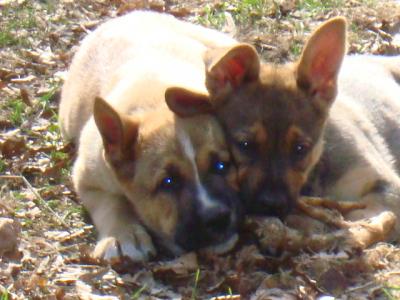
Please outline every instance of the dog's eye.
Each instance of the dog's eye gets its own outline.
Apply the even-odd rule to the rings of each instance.
[[[228,162],[220,161],[219,160],[215,162],[214,163],[212,167],[214,173],[222,175],[226,174],[227,171],[229,167],[229,163]]]
[[[238,140],[237,145],[240,150],[240,151],[244,152],[248,152],[253,149],[254,149],[254,144],[251,142],[247,140],[242,140],[244,141],[239,141]]]
[[[293,153],[294,155],[297,159],[301,159],[305,157],[309,151],[310,147],[307,143],[298,143],[294,145]]]
[[[171,176],[167,176],[162,179],[160,183],[159,188],[164,191],[169,191],[176,190],[178,187],[179,189],[179,180],[177,177]]]

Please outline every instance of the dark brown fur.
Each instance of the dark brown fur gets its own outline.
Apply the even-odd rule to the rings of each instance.
[[[313,105],[309,105],[309,93],[299,88],[296,81],[294,65],[282,66],[261,65],[259,81],[247,84],[230,95],[229,100],[225,102],[223,108],[218,111],[218,116],[222,120],[230,141],[233,146],[232,151],[239,167],[242,189],[242,196],[247,202],[249,211],[282,215],[289,211],[297,197],[304,183],[310,169],[318,159],[318,148],[301,158],[294,154],[296,145],[304,144],[311,149],[318,145],[325,120],[326,114]],[[247,148],[240,143],[249,142]],[[281,195],[282,191],[286,195]]]
[[[222,123],[232,148],[233,155],[238,165],[241,192],[249,213],[283,215],[290,211],[302,191],[317,196],[329,197],[333,199],[362,202],[368,207],[364,210],[357,210],[346,215],[351,220],[373,217],[388,210],[400,217],[400,114],[399,57],[361,56],[345,57],[345,21],[341,18],[335,18],[321,25],[311,36],[297,62],[278,66],[260,62],[254,48],[245,44],[238,45],[224,51],[210,50],[205,59],[207,67],[206,84],[209,91],[218,117]],[[393,234],[397,235],[400,231],[399,221]]]

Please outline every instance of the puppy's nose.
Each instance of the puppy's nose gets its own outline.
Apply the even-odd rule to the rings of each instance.
[[[202,210],[201,215],[202,222],[206,230],[212,232],[219,232],[221,233],[227,231],[230,226],[231,222],[231,214],[228,208],[224,206],[215,206],[217,207],[212,207]]]
[[[268,191],[264,191],[255,199],[249,203],[248,208],[248,213],[252,214],[273,216],[282,217],[286,216],[287,214],[291,212],[293,205],[292,201],[289,196],[283,193],[276,193]]]

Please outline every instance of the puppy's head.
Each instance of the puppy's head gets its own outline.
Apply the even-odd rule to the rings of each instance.
[[[207,96],[187,91],[179,92],[179,88],[177,94],[173,91],[167,92],[166,96],[172,103],[171,107],[179,116],[171,112],[167,107],[135,116],[119,113],[102,99],[96,98],[94,112],[95,121],[103,139],[105,158],[118,179],[135,213],[148,230],[174,253],[178,253],[183,250],[193,250],[215,245],[217,250],[223,251],[234,245],[237,237],[236,231],[242,204],[238,198],[237,173],[232,163],[222,130],[212,116],[203,113],[210,107]]]
[[[334,100],[337,92],[337,77],[345,51],[345,19],[335,18],[325,23],[312,34],[298,62],[286,65],[277,65],[261,64],[254,48],[243,43],[226,50],[211,50],[206,57],[207,68],[206,83],[218,116],[226,132],[238,170],[240,186],[247,210],[251,213],[285,215],[294,204],[305,182],[310,171],[319,159],[322,149],[321,138],[330,107]]]

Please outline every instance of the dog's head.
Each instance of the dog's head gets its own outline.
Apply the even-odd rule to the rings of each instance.
[[[174,253],[212,246],[219,252],[233,246],[237,236],[236,232],[242,205],[238,197],[237,173],[232,163],[222,130],[213,116],[204,113],[209,105],[208,96],[186,91],[182,93],[167,92],[166,97],[174,99],[174,107],[179,117],[166,107],[155,111],[141,113],[137,116],[120,113],[99,97],[95,100],[94,118],[103,140],[105,158],[118,179],[137,216],[150,232]]]
[[[247,209],[250,213],[285,215],[295,203],[310,171],[319,159],[322,151],[322,135],[330,107],[334,100],[337,92],[337,77],[345,51],[345,19],[335,18],[325,23],[313,33],[304,49],[298,62],[285,65],[273,65],[261,63],[254,48],[246,44],[240,44],[228,50],[211,50],[206,57],[207,66],[206,83],[218,117],[224,128],[231,146],[234,159],[238,166],[238,174],[241,190]]]

